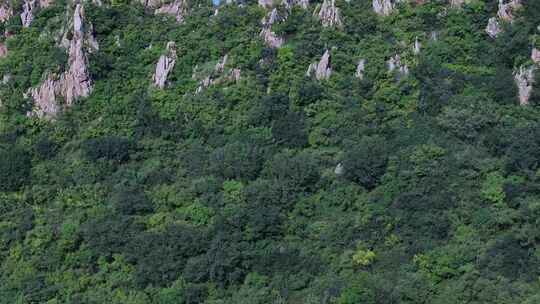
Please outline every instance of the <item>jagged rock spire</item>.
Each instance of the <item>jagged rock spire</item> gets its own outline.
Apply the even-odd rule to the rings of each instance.
[[[161,55],[158,62],[156,66],[155,72],[153,76],[154,85],[160,89],[164,88],[169,74],[174,67],[177,58],[176,47],[175,43],[171,41],[167,43],[167,54]]]
[[[25,0],[23,3],[23,10],[20,16],[21,18],[21,22],[23,27],[29,27],[34,18],[33,14],[34,10],[36,7],[36,1],[34,0]]]
[[[63,73],[58,77],[52,74],[48,74],[45,81],[39,87],[30,89],[26,96],[30,95],[34,101],[34,112],[30,114],[35,114],[39,117],[54,117],[57,113],[60,107],[57,103],[57,97],[63,97],[67,106],[72,105],[75,100],[80,97],[87,97],[90,93],[92,89],[92,83],[87,66],[87,58],[84,49],[84,10],[82,4],[77,4],[74,11],[73,18],[73,34],[72,38],[69,42],[68,70]]]
[[[318,13],[318,17],[321,21],[322,25],[325,27],[342,27],[343,25],[341,18],[341,14],[339,8],[337,8],[335,4],[335,0],[324,0],[322,4]]]
[[[373,0],[372,4],[374,12],[379,15],[383,16],[387,16],[391,14],[394,8],[394,5],[391,0]]]
[[[514,78],[516,85],[518,88],[520,105],[524,106],[529,104],[529,100],[532,92],[534,81],[534,77],[535,67],[533,66],[526,68],[521,66],[519,70],[514,73]]]
[[[263,39],[266,45],[273,48],[278,48],[282,46],[285,40],[274,33],[271,29],[272,25],[277,22],[279,18],[278,13],[276,8],[275,8],[265,16],[261,21],[262,25],[262,29],[260,35]]]
[[[330,78],[332,72],[330,64],[331,59],[329,50],[326,50],[325,52],[318,63],[311,63],[305,75],[309,77],[314,75],[317,80],[325,80]]]

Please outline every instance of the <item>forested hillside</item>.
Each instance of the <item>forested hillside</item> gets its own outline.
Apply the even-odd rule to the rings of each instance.
[[[540,304],[540,0],[224,0],[0,0],[0,303],[221,304],[482,304]]]

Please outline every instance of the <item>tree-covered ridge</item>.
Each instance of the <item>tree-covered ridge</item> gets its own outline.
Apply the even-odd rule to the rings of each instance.
[[[540,303],[539,169],[540,155],[539,87],[532,80],[529,105],[520,105],[516,74],[528,68],[536,74],[534,51],[539,46],[540,1],[524,0],[512,12],[512,21],[501,18],[499,0],[442,1],[390,1],[392,11],[376,14],[373,0],[294,2],[242,1],[215,6],[209,1],[184,1],[175,14],[161,13],[179,1],[83,1],[83,32],[76,34],[76,3],[67,0],[35,1],[28,27],[20,16],[32,1],[0,2],[0,42],[8,52],[0,61],[0,261],[0,303],[378,303]],[[72,70],[71,43],[80,36],[92,92],[66,107],[62,93],[56,96],[60,111],[50,118],[31,114],[36,105],[29,92],[54,75],[56,82]],[[162,89],[154,84],[156,66],[164,54],[175,60]],[[493,39],[486,31],[490,18],[495,18],[501,30]],[[265,42],[268,32],[284,40],[279,46]],[[9,7],[12,16],[3,22],[2,18]],[[93,36],[99,48],[90,48]],[[276,20],[268,22],[275,7]]]

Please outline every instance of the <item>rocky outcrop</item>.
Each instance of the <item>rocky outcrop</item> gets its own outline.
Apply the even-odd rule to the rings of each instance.
[[[531,53],[531,60],[536,64],[540,64],[540,50],[536,49],[538,48],[533,48],[532,52]]]
[[[271,26],[277,22],[281,20],[280,19],[278,12],[276,8],[273,9],[264,17],[261,22],[263,25],[264,26]]]
[[[55,0],[39,0],[39,6],[42,8],[46,8],[50,6],[54,1]],[[96,0],[92,1],[95,3]]]
[[[267,46],[274,48],[278,48],[282,46],[284,42],[284,39],[280,37],[271,30],[272,25],[277,22],[279,18],[278,13],[275,7],[268,15],[263,18],[261,22],[262,24],[262,29],[260,35]]]
[[[0,4],[0,22],[4,23],[5,22],[10,19],[13,15],[13,11],[11,7],[4,3],[2,4]]]
[[[211,74],[205,76],[199,81],[199,85],[197,89],[196,88],[196,93],[199,93],[203,91],[203,89],[210,87],[212,85],[230,81],[234,82],[238,82],[241,78],[241,70],[237,68],[227,69],[226,66],[228,62],[228,55],[225,55],[217,62]],[[192,78],[197,79],[197,68],[195,68]]]
[[[304,9],[307,9],[309,5],[309,0],[282,0],[281,4],[288,10],[289,10],[294,6],[298,6]]]
[[[155,71],[153,75],[153,81],[155,86],[161,89],[164,88],[169,74],[175,66],[177,56],[176,51],[176,47],[175,43],[171,41],[167,45],[167,54],[161,55],[156,66]]]
[[[273,0],[258,0],[259,7],[260,6],[266,8],[272,7],[273,3]]]
[[[502,30],[499,22],[496,17],[492,17],[488,20],[488,24],[485,30],[488,35],[492,38],[496,38],[499,33],[503,31]]]
[[[529,104],[529,100],[532,92],[534,81],[534,77],[535,67],[533,66],[526,68],[522,66],[519,70],[514,73],[514,78],[517,88],[518,86],[519,99],[520,105],[524,106]]]
[[[340,176],[344,174],[345,173],[345,169],[342,163],[338,163],[334,170],[334,174],[338,176]]]
[[[47,79],[37,88],[31,89],[29,93],[31,97],[34,101],[34,111],[28,115],[35,115],[39,117],[45,117],[50,118],[56,116],[59,110],[59,107],[56,102],[56,98],[57,94],[61,92],[61,86],[59,80],[55,79],[53,75],[48,75]]]
[[[401,76],[407,76],[409,73],[409,69],[407,65],[402,62],[400,54],[396,54],[387,61],[387,64],[389,72],[396,72]]]
[[[0,58],[6,57],[8,53],[7,47],[6,47],[5,43],[0,43]]]
[[[485,30],[488,35],[492,38],[496,38],[499,33],[502,32],[501,22],[507,22],[512,23],[514,19],[514,12],[519,9],[520,9],[522,5],[520,0],[511,0],[507,2],[504,0],[499,0],[498,7],[497,17],[493,17],[488,20],[488,24]]]
[[[416,37],[415,42],[413,48],[413,52],[416,56],[417,55],[419,54],[421,50],[421,46],[422,46],[419,40],[418,41],[418,37]]]
[[[497,14],[500,19],[505,21],[508,22],[512,22],[514,18],[513,14],[515,10],[519,9],[521,6],[521,1],[519,0],[510,0],[506,4],[504,0],[499,0],[498,8],[498,12]]]
[[[20,14],[22,26],[25,27],[29,27],[34,18],[33,14],[36,7],[36,1],[34,0],[25,0],[23,4],[23,10],[21,14]]]
[[[317,80],[325,80],[330,78],[332,72],[330,64],[331,56],[330,58],[330,53],[327,49],[325,52],[318,63],[314,63],[310,64],[306,73],[306,76],[310,77],[314,75]]]
[[[342,27],[343,25],[341,17],[340,9],[335,6],[335,0],[324,0],[319,10],[317,15],[323,26],[324,27]]]
[[[63,97],[66,106],[72,105],[75,100],[80,97],[85,97],[89,95],[92,89],[92,84],[87,66],[87,58],[84,49],[84,11],[81,4],[77,4],[73,16],[73,34],[69,44],[68,59],[68,70],[63,73],[58,77],[50,73],[39,87],[30,89],[27,95],[30,95],[34,101],[34,114],[40,117],[53,117],[57,114],[59,107],[57,103],[57,97]]]
[[[358,62],[356,70],[355,75],[356,78],[363,79],[364,77],[365,68],[366,60],[364,59],[362,59]]]
[[[155,13],[156,14],[166,14],[174,16],[176,20],[178,23],[182,23],[187,13],[187,3],[183,0],[174,0],[173,2],[164,4],[156,8]]]
[[[464,4],[465,0],[450,0],[450,6],[453,8],[457,8],[461,7]]]
[[[24,0],[21,14],[20,14],[22,26],[25,27],[29,27],[34,18],[34,15],[35,11],[38,7],[41,8],[45,8],[49,6],[53,3],[53,0]]]
[[[279,48],[283,45],[284,41],[284,39],[276,34],[269,28],[263,28],[260,34],[264,41],[266,45],[272,48]]]
[[[379,15],[382,16],[387,16],[391,14],[394,8],[394,5],[391,0],[373,0],[372,4],[374,12]]]

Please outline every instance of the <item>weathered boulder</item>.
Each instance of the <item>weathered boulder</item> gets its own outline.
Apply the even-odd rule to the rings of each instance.
[[[342,27],[343,25],[341,17],[340,9],[335,6],[335,0],[324,0],[319,10],[317,15],[319,19],[324,27]]]
[[[391,0],[373,0],[372,3],[373,9],[375,13],[381,16],[387,16],[391,14],[394,8],[394,5]]]
[[[175,43],[171,41],[172,42],[168,42],[166,49],[167,49],[167,53],[162,55],[159,59],[154,72],[153,77],[153,81],[155,86],[159,88],[164,88],[169,74],[175,66],[177,56]]]
[[[325,80],[330,78],[332,72],[330,64],[331,59],[329,50],[326,50],[325,52],[318,63],[311,63],[305,75],[309,77],[314,75],[317,80]]]
[[[519,99],[520,105],[524,106],[529,104],[529,100],[532,92],[534,81],[534,73],[536,69],[535,66],[525,67],[521,66],[519,70],[514,73],[514,78],[517,88],[518,86]]]

